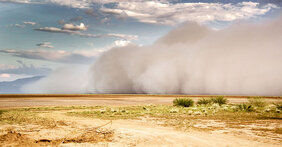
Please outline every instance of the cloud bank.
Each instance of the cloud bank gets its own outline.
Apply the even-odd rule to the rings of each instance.
[[[100,9],[103,13],[110,14],[114,14],[119,15],[125,13],[128,17],[133,18],[141,22],[146,23],[168,25],[176,25],[188,21],[192,21],[200,23],[203,23],[215,21],[231,21],[243,19],[248,19],[256,16],[263,15],[269,11],[274,8],[279,8],[273,4],[266,4],[260,7],[259,3],[251,2],[242,2],[235,4],[230,3],[226,4],[222,3],[166,3],[158,1],[135,1],[133,2],[120,2],[113,8],[109,8],[103,7]]]
[[[61,63],[76,64],[88,64],[92,63],[95,57],[96,56],[87,56],[81,53],[77,52],[71,52],[63,50],[47,50],[43,49],[33,50],[22,50],[6,49],[2,49],[0,52],[4,53],[11,54],[14,56],[29,59],[43,60],[57,62]]]
[[[45,67],[37,67],[32,64],[28,65],[22,61],[20,60],[17,61],[17,63],[21,66],[14,66],[10,65],[0,64],[0,74],[5,74],[22,75],[33,75],[31,76],[38,75],[47,75],[53,71],[49,68]]]
[[[188,23],[177,28],[158,40],[153,45],[147,46],[128,45],[124,47],[116,47],[104,53],[91,67],[87,73],[85,70],[70,69],[53,73],[52,75],[25,87],[25,92],[42,93],[135,93],[158,94],[223,94],[246,95],[282,95],[282,41],[282,18],[276,20],[259,24],[255,24],[244,22],[235,24],[223,30],[215,31],[207,27],[193,23]],[[57,85],[58,79],[61,84]],[[37,87],[37,91],[33,90]],[[72,85],[72,80],[75,80]]]
[[[224,0],[218,0],[215,2],[198,2],[200,3],[193,2],[189,2],[174,0],[104,0],[0,0],[0,2],[8,2],[17,3],[32,4],[36,3],[41,4],[52,4],[61,6],[74,8],[81,9],[85,9],[85,13],[88,15],[97,17],[100,13],[105,16],[114,16],[119,19],[132,18],[139,22],[152,24],[163,25],[176,25],[188,21],[194,21],[199,23],[203,23],[221,21],[226,21],[228,22],[236,20],[247,19],[258,16],[264,15],[274,9],[279,8],[282,4],[281,0],[259,0],[255,2],[248,1],[244,2],[229,1],[231,2]],[[93,7],[94,5],[99,7]]]

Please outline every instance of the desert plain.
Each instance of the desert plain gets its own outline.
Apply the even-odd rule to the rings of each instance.
[[[183,95],[135,95],[131,94],[109,95],[88,95],[0,95],[0,146],[282,146],[282,136],[281,97],[259,97],[237,96],[223,96],[228,102],[223,104],[213,102],[206,104],[200,103],[197,101],[208,100],[219,96]],[[189,98],[194,102],[193,106],[185,107],[177,106],[173,105],[173,100],[178,98]]]

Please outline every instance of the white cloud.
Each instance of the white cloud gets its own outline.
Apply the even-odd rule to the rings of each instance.
[[[46,50],[42,49],[34,50],[22,50],[6,49],[2,49],[0,52],[4,53],[11,54],[14,56],[29,59],[43,60],[50,61],[64,63],[69,63],[84,64],[88,64],[93,62],[93,57],[84,56],[84,55],[66,51],[64,50]]]
[[[38,0],[0,0],[0,2],[14,3],[27,4],[44,4],[45,2],[46,1]]]
[[[10,74],[4,73],[2,74],[0,74],[0,78],[10,78],[12,76]]]
[[[20,3],[30,3],[30,0],[0,0],[0,2],[7,2]]]
[[[90,2],[92,1],[86,0],[47,0],[47,2],[63,6],[66,6],[76,8],[86,8],[90,7]]]
[[[117,40],[115,41],[111,44],[103,48],[99,48],[84,50],[75,50],[73,53],[79,54],[87,57],[97,57],[101,55],[103,53],[115,47],[121,47],[129,45],[131,42],[127,40]]]
[[[45,42],[37,44],[37,46],[45,48],[54,48],[54,46],[52,46],[51,42]]]
[[[73,52],[62,50],[47,50],[43,49],[33,50],[22,50],[8,49],[4,49],[0,50],[1,54],[2,53],[10,54],[14,56],[28,59],[43,60],[61,63],[76,64],[88,64],[92,63],[95,59],[103,53],[114,47],[122,47],[127,45],[131,43],[130,41],[124,40],[116,40],[111,44],[103,48],[87,49],[87,50],[82,49],[71,51]],[[14,66],[9,66],[0,64],[0,73],[9,70],[14,70],[18,68]],[[23,65],[21,66],[27,68],[28,66],[21,62],[18,62]],[[45,44],[48,43],[49,42],[45,42]]]
[[[76,31],[66,30],[60,29],[62,28],[50,27],[46,27],[37,29],[34,30],[41,31],[49,32],[58,33],[63,33],[72,34],[76,33]]]
[[[117,40],[113,43],[115,43],[115,45],[121,47],[126,46],[131,43],[130,41],[126,40]]]
[[[20,65],[18,66],[12,65],[0,64],[0,74],[9,74],[14,76],[15,75],[45,75],[51,72],[51,70],[50,68],[42,67],[37,67],[32,64],[28,65],[26,64],[22,61],[18,60],[17,63]]]
[[[45,4],[50,3],[58,5],[71,7],[73,8],[86,9],[85,13],[89,15],[95,16],[97,15],[91,6],[97,4],[101,6],[100,11],[107,15],[115,15],[117,18],[122,19],[129,17],[129,18],[133,18],[141,22],[146,23],[168,25],[173,25],[181,23],[187,21],[192,21],[200,23],[215,21],[232,21],[240,19],[246,19],[257,16],[265,14],[274,8],[278,8],[278,1],[274,4],[263,2],[260,6],[260,3],[252,2],[228,3],[202,3],[204,2],[196,3],[187,2],[185,3],[179,3],[174,0],[152,0],[148,1],[140,0],[45,0],[41,1],[35,0],[0,0],[0,2],[30,3],[38,3]],[[115,3],[109,7],[106,6],[107,3]]]
[[[240,19],[246,19],[267,13],[269,11],[274,8],[277,8],[277,6],[273,4],[267,4],[263,6],[259,6],[259,3],[251,2],[243,2],[235,4],[211,3],[172,3],[156,1],[148,1],[144,2],[138,1],[133,2],[119,2],[114,8],[110,8],[102,7],[101,11],[107,14],[121,15],[122,13],[126,13],[128,17],[137,19],[138,21],[146,23],[158,24],[169,25],[173,25],[181,23],[187,21],[192,21],[202,23],[213,21],[232,21]]]
[[[33,26],[37,24],[36,22],[26,21],[25,21],[21,24],[13,24],[9,25],[13,27],[14,25],[14,27],[23,28],[27,25],[32,25]],[[0,0],[0,2],[1,2],[1,1]]]
[[[73,25],[66,25],[62,28],[51,27],[47,27],[35,29],[37,31],[41,31],[55,33],[62,33],[69,34],[78,35],[82,37],[93,38],[110,37],[123,39],[130,40],[134,40],[138,39],[138,37],[137,35],[119,34],[115,33],[107,34],[93,34],[81,33],[79,30],[79,29],[82,30],[86,28],[83,23],[79,26]]]
[[[20,28],[24,28],[25,26],[26,25],[19,24],[15,24],[10,26],[14,26]]]
[[[16,66],[3,64],[0,64],[0,70],[14,69],[16,68]]]
[[[82,37],[96,38],[109,37],[122,39],[129,40],[137,40],[138,38],[138,36],[136,35],[120,34],[115,33],[105,34],[90,34],[76,33],[77,34],[81,36]]]
[[[26,21],[22,22],[27,25],[36,25],[36,22]]]
[[[81,25],[68,24],[64,24],[64,27],[63,25],[62,30],[66,30],[77,31],[86,31],[87,29],[87,27],[82,23],[79,24]]]

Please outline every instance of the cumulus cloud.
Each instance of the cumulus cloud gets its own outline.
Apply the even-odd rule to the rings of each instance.
[[[159,94],[223,94],[246,95],[274,95],[278,96],[282,94],[282,69],[281,65],[282,61],[281,43],[282,37],[282,18],[277,20],[260,24],[244,23],[237,23],[223,30],[215,31],[207,27],[199,25],[195,23],[188,23],[172,31],[160,39],[152,45],[144,46],[129,45],[122,47],[115,47],[104,53],[92,66],[89,70],[89,74],[81,73],[72,77],[71,73],[77,73],[82,70],[71,70],[56,74],[44,81],[38,81],[36,85],[29,85],[26,91],[33,90],[36,86],[41,88],[36,92],[45,93],[72,93],[73,88],[80,89],[75,93],[136,93]],[[71,86],[67,81],[70,79],[80,79]],[[59,83],[67,83],[54,88],[57,80],[63,80]],[[82,80],[82,75],[87,78]]]
[[[279,8],[273,4],[266,4],[260,7],[259,3],[251,2],[243,2],[235,4],[230,3],[226,4],[222,3],[172,3],[157,1],[147,1],[143,2],[139,1],[135,1],[133,2],[120,2],[113,8],[102,7],[100,10],[104,13],[117,15],[126,14],[128,17],[133,18],[141,22],[147,23],[169,25],[173,25],[188,21],[192,21],[200,23],[215,21],[232,21],[240,19],[246,19],[267,13],[274,8]]]
[[[4,50],[0,50],[0,52],[4,53],[11,54],[14,56],[29,59],[43,60],[50,61],[63,63],[76,64],[89,64],[93,62],[94,58],[95,57],[85,56],[82,54],[70,52],[63,50],[46,50],[42,49],[36,50],[22,50],[6,49],[2,49]]]
[[[36,46],[44,48],[54,48],[54,46],[52,46],[51,42],[45,42],[37,44],[36,45]]]

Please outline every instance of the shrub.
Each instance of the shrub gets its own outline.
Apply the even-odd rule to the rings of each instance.
[[[214,103],[220,104],[218,105],[226,104],[227,103],[227,99],[222,96],[217,96],[219,97],[211,98],[211,101]]]
[[[239,104],[238,106],[238,110],[243,111],[251,112],[254,111],[254,107],[252,105],[248,104]]]
[[[194,105],[194,101],[192,99],[188,98],[176,98],[178,99],[174,99],[173,102],[174,106],[177,106],[190,107]]]
[[[197,104],[201,105],[205,105],[210,104],[212,103],[211,99],[203,98],[202,98],[198,100]]]
[[[265,100],[263,98],[259,97],[250,97],[252,98],[248,98],[248,100],[249,104],[257,107],[265,107],[267,104]]]

